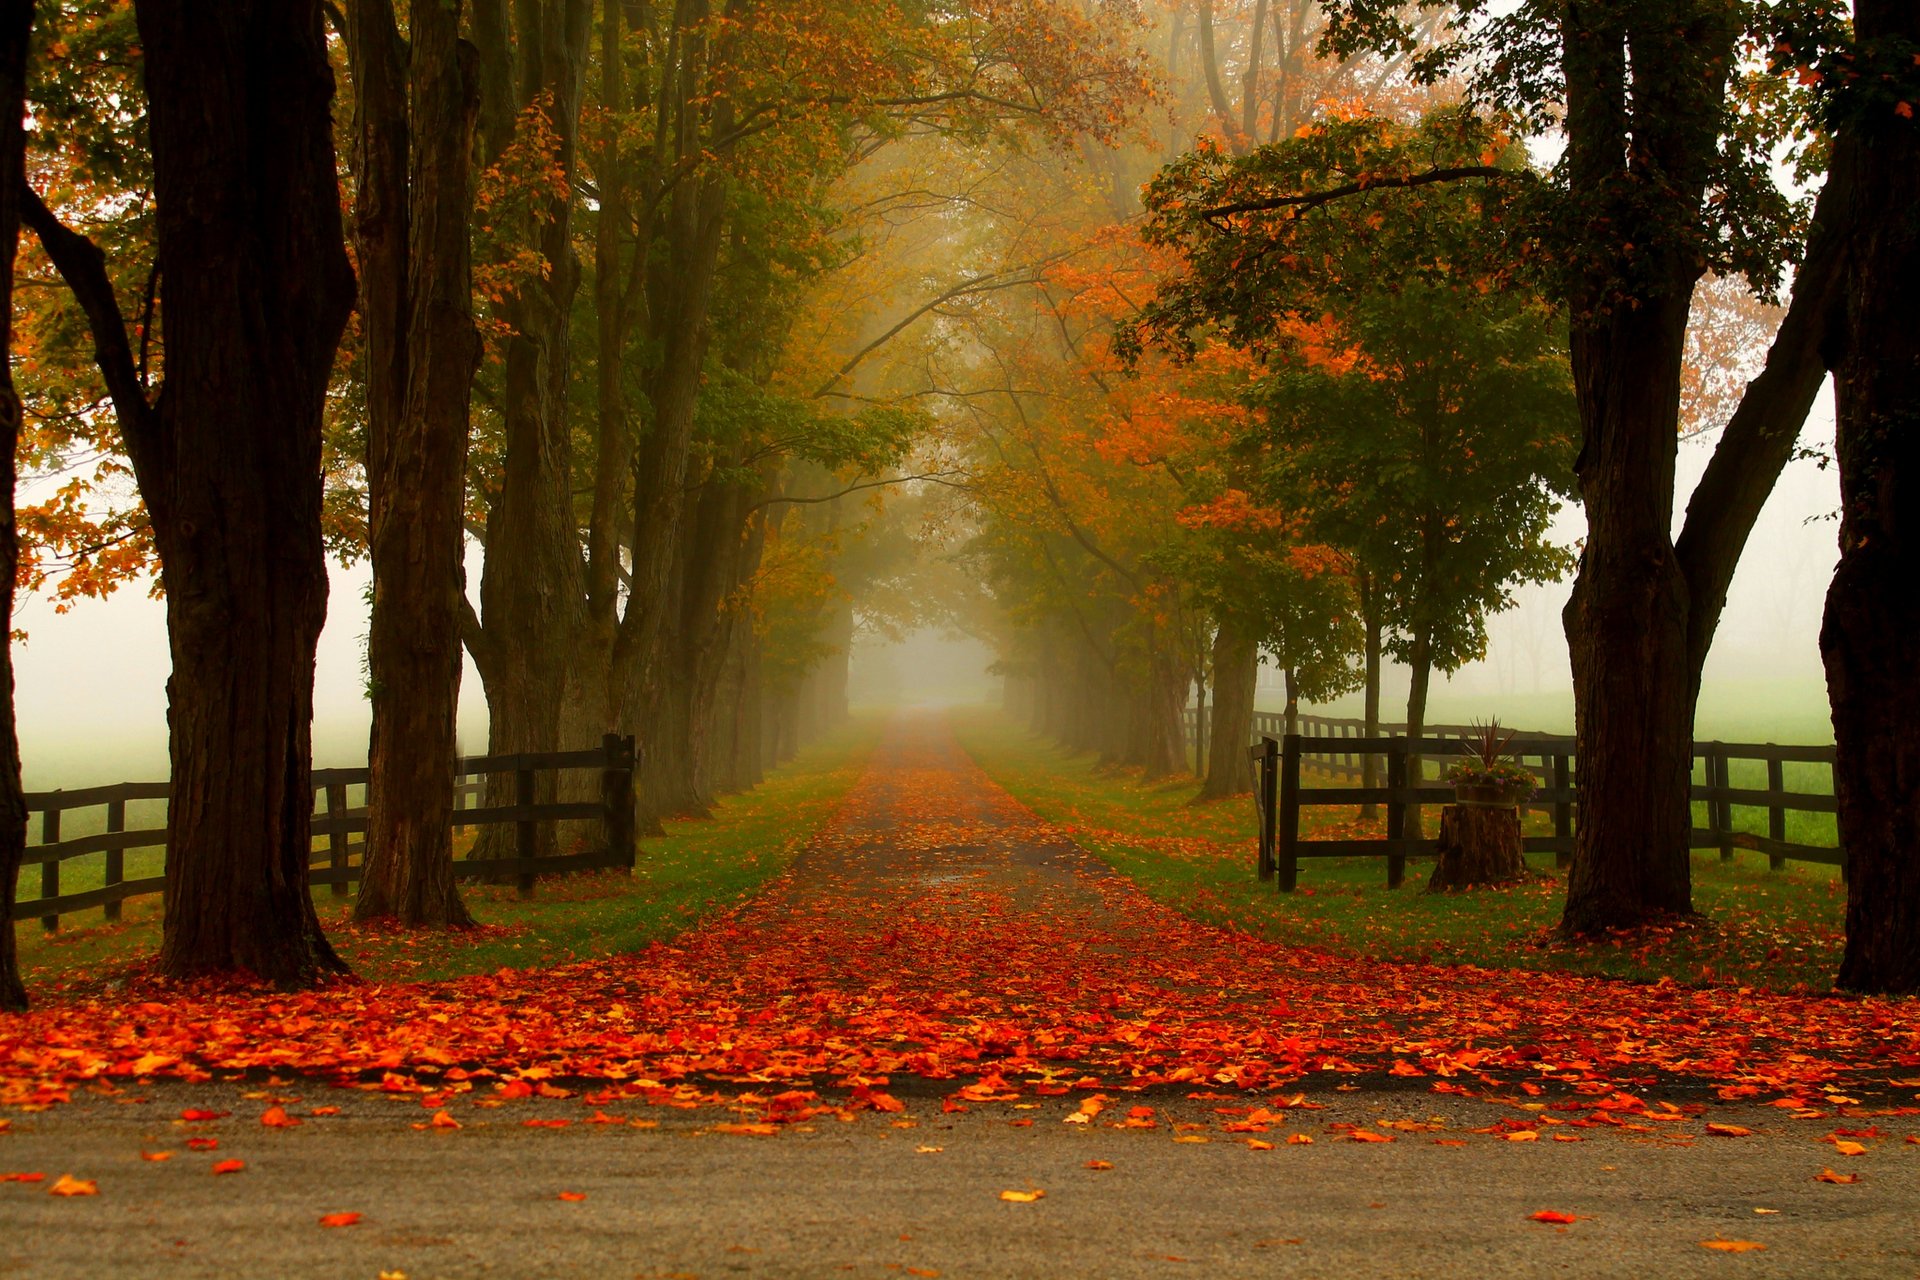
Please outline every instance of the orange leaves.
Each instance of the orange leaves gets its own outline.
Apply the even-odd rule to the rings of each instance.
[[[1742,1126],[1716,1122],[1710,1122],[1705,1125],[1706,1132],[1710,1135],[1726,1137],[1744,1137],[1753,1135],[1753,1130]]]
[[[210,1172],[215,1175],[225,1175],[241,1172],[247,1167],[244,1160],[230,1158],[219,1161],[213,1164]]]
[[[188,1149],[194,1151],[210,1151],[218,1148],[219,1144],[218,1139],[207,1137],[191,1137],[187,1139]]]
[[[557,1199],[564,1202],[575,1203],[582,1202],[587,1199],[586,1193],[582,1192],[562,1190],[557,1195]]]
[[[1390,1135],[1385,1135],[1362,1129],[1357,1129],[1350,1132],[1347,1136],[1350,1141],[1366,1143],[1390,1143],[1396,1140]]]
[[[224,1118],[232,1113],[225,1111],[218,1111],[196,1108],[183,1110],[180,1114],[180,1119],[189,1122],[204,1122]]]
[[[19,1183],[36,1183],[44,1181],[45,1175],[40,1172],[11,1172],[9,1173],[0,1173],[0,1183],[14,1182]]]
[[[1768,1246],[1763,1243],[1745,1240],[1721,1239],[1699,1241],[1701,1247],[1723,1252],[1738,1253],[1765,1251]]]
[[[1580,1220],[1582,1216],[1555,1210],[1541,1210],[1529,1215],[1530,1220],[1537,1222],[1549,1224],[1570,1224]]]
[[[1096,1159],[1086,1161],[1083,1167],[1090,1170],[1099,1171],[1105,1171],[1113,1169],[1114,1165],[1109,1161]]]
[[[318,1223],[321,1227],[330,1228],[341,1228],[355,1225],[361,1222],[363,1215],[358,1212],[336,1212],[319,1216]]]
[[[48,1189],[49,1194],[62,1197],[75,1197],[94,1196],[98,1194],[97,1184],[94,1180],[77,1178],[63,1173]]]
[[[300,1126],[303,1121],[288,1114],[281,1105],[272,1105],[261,1115],[260,1122],[263,1126],[273,1128],[290,1128]]]
[[[440,1130],[450,1130],[462,1128],[461,1123],[452,1117],[448,1111],[442,1109],[435,1112],[427,1124],[430,1128]]]
[[[1815,1181],[1838,1185],[1851,1185],[1857,1183],[1862,1179],[1858,1173],[1839,1173],[1830,1168],[1823,1168],[1819,1174],[1814,1175]]]
[[[1032,1203],[1044,1198],[1047,1193],[1042,1189],[1014,1190],[1002,1190],[999,1194],[999,1199],[1006,1202],[1017,1203]]]
[[[168,1151],[152,1151],[142,1150],[140,1154],[142,1159],[149,1162],[164,1162],[172,1159],[175,1153]]]

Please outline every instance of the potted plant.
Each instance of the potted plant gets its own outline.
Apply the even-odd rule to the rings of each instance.
[[[1454,784],[1456,803],[1471,807],[1512,808],[1531,795],[1537,784],[1536,776],[1506,751],[1516,731],[1503,730],[1495,718],[1482,725],[1476,724],[1477,737],[1465,740],[1471,752],[1456,761],[1447,769],[1447,779]]]

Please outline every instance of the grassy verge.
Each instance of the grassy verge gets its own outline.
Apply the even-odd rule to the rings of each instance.
[[[875,719],[860,719],[809,748],[751,792],[723,798],[710,818],[668,822],[665,837],[644,839],[633,876],[615,871],[542,880],[531,899],[521,900],[511,886],[463,886],[463,898],[482,926],[470,932],[412,931],[352,925],[349,899],[335,899],[321,889],[315,899],[330,939],[358,975],[376,981],[439,979],[506,968],[544,967],[639,949],[735,904],[787,867],[859,779],[881,728]],[[82,925],[82,917],[67,917],[60,933],[47,934],[31,919],[16,924],[23,975],[34,996],[95,989],[157,953],[160,937],[160,900],[151,897],[127,901],[119,924]]]
[[[1533,878],[1512,888],[1457,894],[1425,894],[1431,860],[1411,860],[1403,887],[1387,889],[1384,858],[1333,858],[1302,861],[1298,892],[1280,895],[1254,877],[1256,829],[1253,806],[1246,797],[1202,805],[1189,804],[1196,786],[1190,777],[1145,784],[1132,774],[1100,769],[1090,757],[1070,755],[995,712],[956,712],[954,726],[964,746],[995,781],[1161,902],[1204,922],[1229,924],[1274,940],[1383,959],[1432,961],[1792,990],[1829,990],[1843,941],[1845,891],[1831,868],[1799,864],[1771,873],[1764,856],[1742,852],[1724,863],[1715,852],[1693,856],[1694,903],[1706,920],[1697,926],[1640,932],[1609,941],[1568,946],[1551,938],[1564,897],[1564,882],[1548,854],[1530,859]],[[1356,809],[1306,810],[1319,828],[1359,828]]]

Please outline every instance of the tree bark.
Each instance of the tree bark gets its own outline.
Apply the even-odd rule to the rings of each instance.
[[[1246,751],[1251,741],[1259,656],[1258,645],[1248,630],[1230,615],[1221,619],[1211,652],[1214,684],[1206,778],[1197,799],[1208,800],[1245,794],[1251,790],[1251,778]]]
[[[5,488],[0,509],[0,618],[12,619],[18,558],[14,506],[17,444],[22,420],[21,406],[11,376],[11,314],[14,264],[21,220],[21,193],[25,182],[23,121],[26,66],[33,14],[32,0],[0,0],[0,451],[0,487]],[[20,1011],[28,1007],[28,996],[19,974],[13,913],[26,837],[27,820],[15,723],[14,682],[10,625],[6,636],[0,636],[0,740],[0,1011]]]
[[[169,682],[172,774],[162,971],[173,977],[240,969],[289,986],[344,967],[323,937],[307,888],[312,803],[310,730],[315,648],[325,613],[328,586],[320,530],[322,414],[334,352],[353,302],[354,281],[344,248],[330,110],[333,88],[318,3],[308,0],[201,5],[172,0],[143,0],[135,6],[144,61],[155,188],[161,323],[167,339],[166,385],[152,411],[121,417],[163,568],[173,669]]]
[[[455,886],[451,838],[457,698],[461,671],[460,614],[469,397],[480,345],[473,319],[469,247],[470,159],[478,101],[475,50],[459,39],[460,4],[415,5],[409,31],[410,57],[400,44],[390,0],[353,0],[349,25],[362,160],[356,208],[369,371],[367,470],[374,589],[368,649],[372,691],[367,857],[354,917],[395,919],[406,925],[465,926],[473,923]]]
[[[1860,217],[1847,273],[1844,355],[1836,371],[1836,440],[1842,492],[1841,555],[1827,601],[1821,640],[1836,738],[1835,787],[1841,844],[1848,860],[1847,940],[1837,984],[1855,992],[1920,993],[1920,674],[1920,608],[1913,586],[1920,578],[1920,235],[1920,128],[1881,103],[1859,109],[1860,158],[1855,201]],[[1858,0],[1854,32],[1861,46],[1920,42],[1920,13],[1904,0]]]
[[[1410,682],[1404,734],[1409,745],[1407,761],[1407,785],[1418,786],[1423,782],[1424,756],[1414,747],[1425,735],[1425,720],[1432,666],[1430,633],[1423,631],[1415,637],[1409,653]],[[1423,807],[1415,803],[1407,807],[1407,833],[1410,838],[1421,838],[1424,833]]]
[[[1718,153],[1718,130],[1735,35],[1730,8],[1698,4],[1659,17],[1571,11],[1566,21],[1568,172],[1573,189],[1596,206],[1590,216],[1626,249],[1602,253],[1572,299],[1571,353],[1584,444],[1575,467],[1590,529],[1574,590],[1563,615],[1572,659],[1580,765],[1577,781],[1580,818],[1561,929],[1579,936],[1691,912],[1689,785],[1693,712],[1689,666],[1689,589],[1672,538],[1681,358],[1689,302],[1704,259],[1691,235]]]
[[[562,190],[546,197],[527,229],[529,243],[545,264],[544,278],[530,282],[498,308],[511,331],[505,341],[501,413],[504,443],[500,485],[488,505],[479,617],[491,661],[480,662],[490,711],[489,754],[559,750],[560,714],[583,620],[584,580],[573,506],[571,432],[567,412],[571,310],[580,274],[572,242],[573,195],[582,88],[592,7],[588,0],[529,0],[515,7],[516,24],[506,22],[504,0],[475,0],[473,28],[479,47],[483,135],[490,164],[512,136],[512,124],[491,117],[499,109],[542,110],[558,146],[556,161],[566,180]],[[486,804],[513,804],[511,774],[494,774],[487,781]],[[487,828],[476,852],[507,856],[510,828]],[[543,802],[554,798],[553,776],[542,774],[536,795]],[[538,851],[552,852],[554,832],[543,824]],[[501,87],[498,78],[515,70],[519,84]]]

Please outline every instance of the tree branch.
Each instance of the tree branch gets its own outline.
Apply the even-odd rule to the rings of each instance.
[[[774,505],[808,505],[829,502],[859,491],[917,481],[924,481],[955,488],[965,488],[966,486],[953,483],[950,478],[965,474],[956,468],[938,472],[920,473],[854,483],[834,493],[808,497],[795,497],[777,495],[749,505],[742,512],[743,517],[766,507]]]
[[[164,446],[158,416],[146,396],[128,337],[125,322],[106,269],[104,253],[87,237],[65,226],[25,181],[21,185],[21,217],[36,235],[86,316],[95,346],[94,352],[143,493],[156,494],[163,491]]]
[[[1529,170],[1504,168],[1486,165],[1444,167],[1416,174],[1362,179],[1336,188],[1287,196],[1278,196],[1217,206],[1201,211],[1200,218],[1217,231],[1228,230],[1219,220],[1233,215],[1293,208],[1303,212],[1340,199],[1374,190],[1415,188],[1427,185],[1473,178],[1533,180],[1535,176]]]

